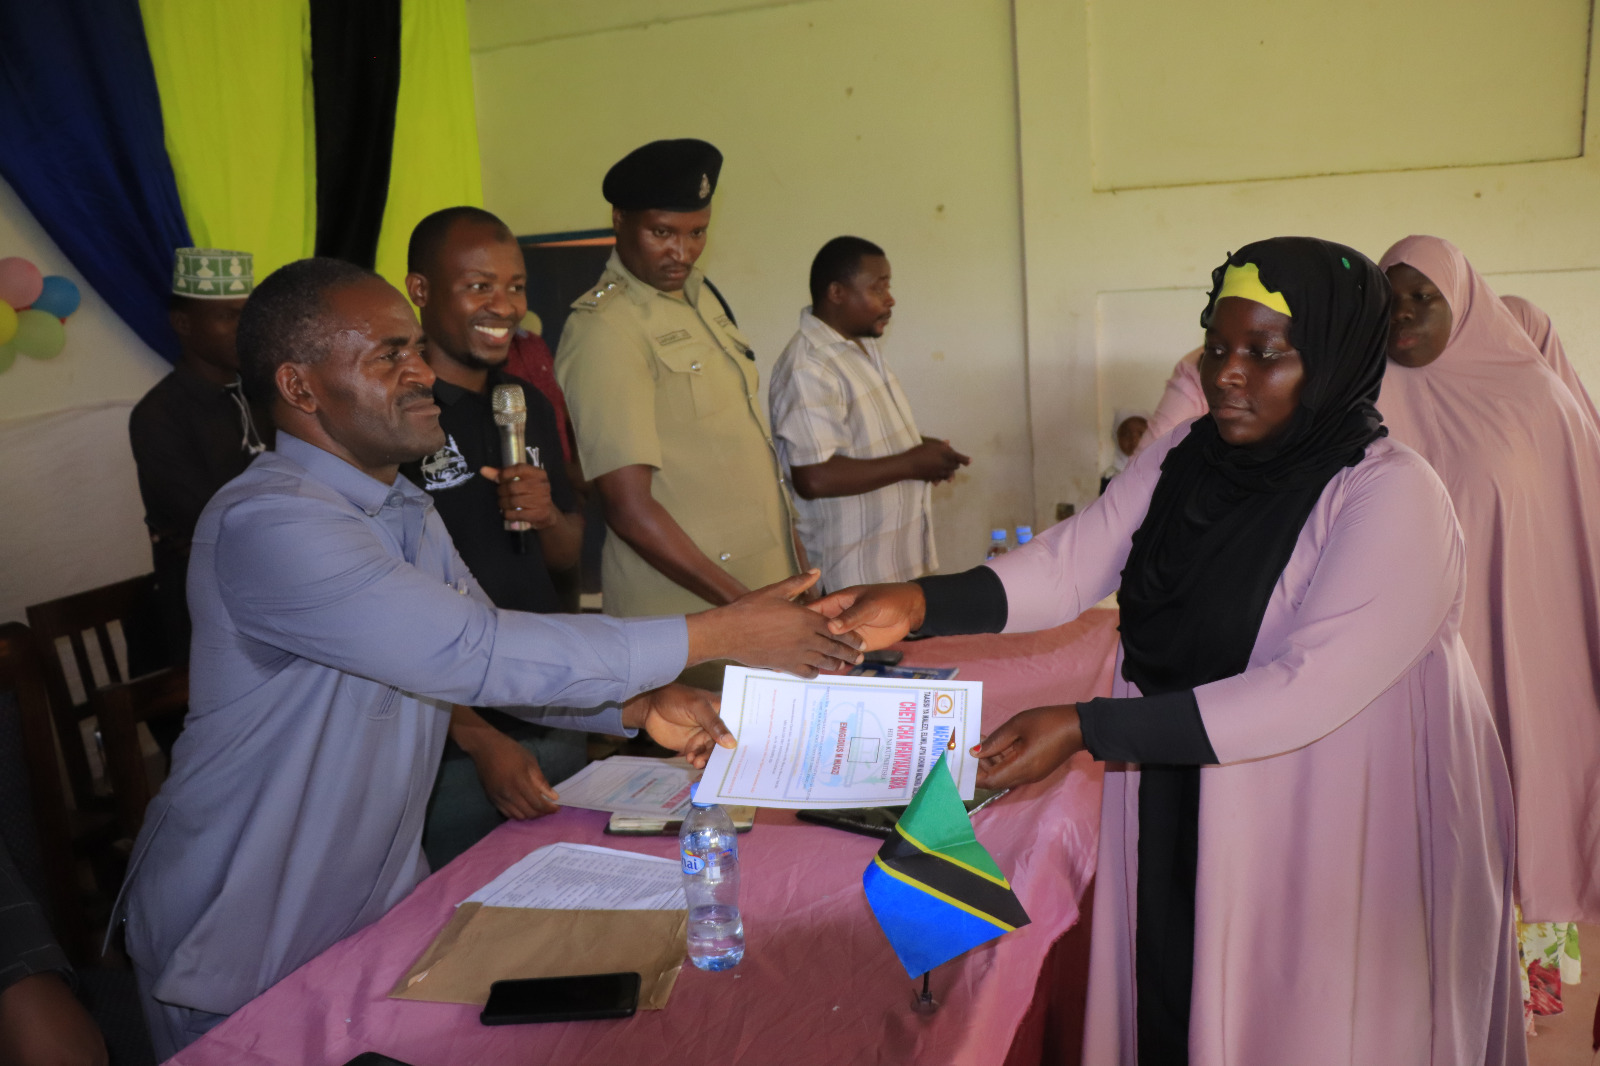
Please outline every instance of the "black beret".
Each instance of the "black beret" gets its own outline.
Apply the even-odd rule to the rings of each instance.
[[[709,143],[696,139],[657,140],[634,150],[611,167],[604,178],[602,192],[608,203],[623,210],[700,211],[708,206],[715,190],[723,161],[721,153]]]

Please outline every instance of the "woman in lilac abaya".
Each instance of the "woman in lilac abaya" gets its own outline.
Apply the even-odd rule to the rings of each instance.
[[[1515,297],[1501,301],[1455,246],[1437,237],[1411,236],[1393,246],[1381,261],[1396,291],[1387,371],[1380,407],[1395,437],[1426,457],[1449,489],[1467,545],[1467,590],[1461,633],[1492,707],[1511,768],[1517,801],[1517,880],[1532,1013],[1559,1013],[1562,969],[1571,981],[1577,932],[1561,923],[1600,920],[1600,435],[1591,405],[1545,315]]]
[[[1374,405],[1383,373],[1390,289],[1376,266],[1351,248],[1307,238],[1279,238],[1245,246],[1214,273],[1199,371],[1210,411],[1141,453],[1098,501],[1017,551],[963,574],[839,591],[819,605],[875,647],[912,627],[924,633],[1037,630],[1066,622],[1119,586],[1123,637],[1113,698],[1024,711],[984,740],[980,784],[999,787],[1040,779],[1082,747],[1106,763],[1084,1053],[1088,1064],[1258,1066],[1389,1063],[1500,1066],[1525,1062],[1510,894],[1514,843],[1509,779],[1490,713],[1458,634],[1466,559],[1447,491],[1421,457],[1384,436]]]
[[[1561,379],[1592,423],[1600,424],[1600,417],[1588,392],[1566,354],[1559,335],[1549,315],[1529,300],[1515,295],[1504,295],[1501,299],[1553,371]]]

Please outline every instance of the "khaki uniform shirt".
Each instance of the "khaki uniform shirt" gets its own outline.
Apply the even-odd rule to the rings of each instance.
[[[555,370],[570,407],[585,476],[592,479],[625,466],[641,464],[654,468],[651,493],[711,560],[752,589],[798,573],[791,531],[793,508],[759,395],[759,376],[748,344],[698,270],[692,270],[679,299],[634,278],[614,252],[597,284],[574,303],[560,340]],[[605,612],[617,616],[682,614],[712,606],[656,570],[613,532],[606,540],[601,568]]]

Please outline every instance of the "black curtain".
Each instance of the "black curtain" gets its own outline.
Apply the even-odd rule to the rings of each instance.
[[[317,210],[316,254],[373,267],[385,208],[390,171],[400,73],[400,0],[310,0],[312,68],[316,149]]]

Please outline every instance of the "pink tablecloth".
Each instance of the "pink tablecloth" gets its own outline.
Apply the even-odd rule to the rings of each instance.
[[[386,993],[448,919],[454,905],[531,850],[562,839],[665,856],[675,852],[673,839],[603,836],[606,815],[573,809],[533,822],[507,823],[421,885],[379,922],[342,941],[286,978],[173,1060],[186,1066],[275,1064],[338,1065],[368,1049],[420,1066],[551,1063],[615,1066],[692,1063],[697,1066],[860,1063],[975,1064],[1003,1062],[1033,999],[1043,963],[1054,941],[1077,921],[1079,895],[1093,876],[1100,791],[1100,769],[1081,755],[1051,778],[1008,795],[975,817],[978,835],[1009,875],[1033,923],[936,970],[932,984],[943,1009],[927,1018],[908,1009],[913,989],[869,913],[859,879],[879,843],[873,839],[802,824],[763,823],[741,840],[748,955],[736,970],[713,975],[685,966],[667,1008],[616,1021],[487,1028],[477,1022],[478,1007],[390,1000]],[[963,679],[984,680],[987,726],[1024,707],[1109,693],[1116,613],[1098,610],[1059,630],[1022,636],[949,638],[906,645],[907,664],[961,665]]]

